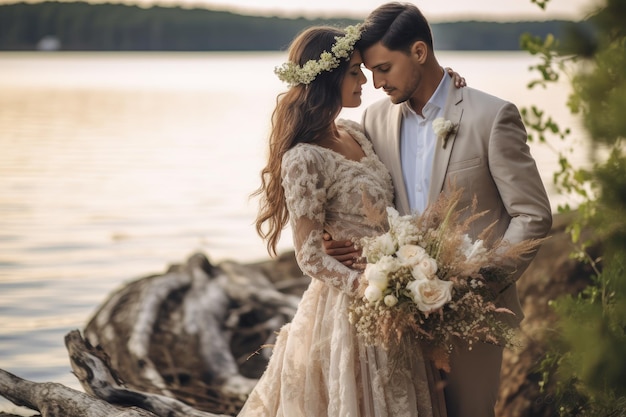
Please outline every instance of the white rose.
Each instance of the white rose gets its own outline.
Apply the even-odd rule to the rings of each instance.
[[[438,269],[437,262],[432,258],[426,255],[419,263],[413,267],[412,272],[413,277],[417,280],[426,279],[433,279]]]
[[[406,287],[410,292],[414,302],[420,311],[425,312],[431,312],[442,307],[452,299],[452,282],[435,279],[430,280],[421,280],[411,281]]]
[[[372,303],[377,301],[381,299],[383,294],[381,289],[378,287],[373,285],[369,285],[365,290],[364,295],[367,300]]]
[[[411,274],[416,281],[427,280],[428,280],[428,277],[424,272],[420,264],[418,262],[418,264],[414,266],[411,270]]]
[[[396,253],[397,258],[401,265],[406,266],[412,266],[422,261],[426,255],[425,249],[418,245],[405,245],[400,247]]]
[[[390,294],[384,297],[384,302],[386,306],[391,307],[395,306],[397,304],[398,300],[394,295]]]
[[[377,263],[373,264],[368,263],[365,268],[364,275],[369,285],[370,286],[374,286],[380,289],[381,291],[386,289],[388,284],[388,278],[387,271],[385,271],[381,264]]]

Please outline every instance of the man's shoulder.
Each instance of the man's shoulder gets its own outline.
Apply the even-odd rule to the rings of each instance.
[[[389,98],[384,98],[378,100],[371,104],[367,106],[363,114],[363,120],[364,124],[374,119],[378,120],[383,119],[389,117],[390,113],[397,105],[392,103]]]
[[[474,100],[478,100],[502,105],[509,102],[508,101],[485,91],[474,88],[468,86],[462,89],[463,97],[465,99]]]
[[[374,112],[386,110],[391,109],[394,105],[389,98],[382,98],[367,106],[366,111],[370,112]]]

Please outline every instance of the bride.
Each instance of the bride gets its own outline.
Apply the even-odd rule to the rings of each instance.
[[[283,228],[290,222],[298,264],[304,273],[313,278],[292,321],[280,330],[267,368],[238,416],[399,417],[445,417],[445,409],[442,390],[437,388],[435,374],[423,357],[420,347],[410,340],[404,340],[392,350],[363,345],[348,318],[350,301],[360,293],[361,272],[346,266],[324,252],[322,234],[327,230],[336,240],[348,240],[382,233],[386,228],[385,208],[393,205],[393,189],[390,175],[375,153],[359,124],[345,120],[336,120],[342,108],[360,106],[362,86],[366,81],[359,52],[353,48],[360,36],[359,26],[352,26],[342,30],[330,27],[312,27],[301,33],[291,44],[288,62],[276,70],[278,77],[289,84],[289,89],[280,96],[272,118],[268,162],[262,172],[262,186],[254,193],[261,196],[261,206],[256,222],[257,231],[267,242],[268,251],[274,255]],[[372,212],[378,212],[381,222],[370,222]]]

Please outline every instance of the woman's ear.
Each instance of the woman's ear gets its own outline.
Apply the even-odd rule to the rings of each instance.
[[[421,64],[425,63],[426,60],[428,56],[428,48],[425,42],[421,41],[416,41],[411,47],[411,54],[415,56],[419,63]]]

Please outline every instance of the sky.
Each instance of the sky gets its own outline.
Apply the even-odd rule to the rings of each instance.
[[[431,22],[475,19],[476,20],[502,21],[559,19],[576,20],[582,19],[592,11],[598,3],[605,3],[605,0],[549,0],[544,11],[530,0],[405,0],[416,4]],[[167,6],[178,5],[188,7],[200,7],[218,10],[225,10],[243,14],[294,17],[341,17],[364,18],[370,11],[389,0],[82,0],[92,2],[108,2],[146,5],[157,4]],[[0,3],[14,3],[20,1],[36,2],[41,0],[0,0]]]
[[[509,21],[516,20],[543,20],[557,18],[576,20],[584,18],[601,0],[550,0],[547,4],[545,11],[529,0],[414,0],[413,3],[417,5],[431,22],[464,19],[499,20]],[[384,0],[259,0],[158,0],[163,4],[174,4],[190,6],[199,6],[231,11],[248,14],[274,15],[294,17],[298,16],[315,17],[350,17],[363,18],[373,9],[387,1]],[[139,3],[148,4],[156,0],[135,0]]]

